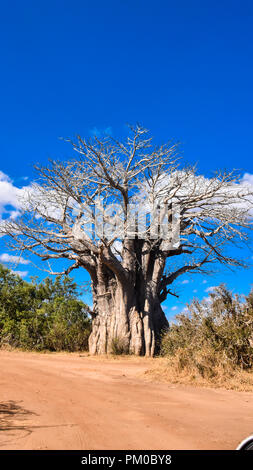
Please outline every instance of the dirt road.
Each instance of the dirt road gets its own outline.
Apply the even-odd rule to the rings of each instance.
[[[99,359],[76,354],[40,354],[0,351],[0,449],[166,449],[232,449],[245,437],[253,432],[253,393],[206,389],[148,382],[141,374],[152,365],[148,359]]]

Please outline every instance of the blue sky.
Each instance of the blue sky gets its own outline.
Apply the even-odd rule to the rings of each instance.
[[[158,1],[141,0],[75,1],[23,1],[2,2],[0,23],[1,71],[0,141],[1,171],[12,180],[12,186],[21,187],[34,179],[32,166],[35,162],[46,163],[48,158],[65,158],[70,156],[70,148],[58,137],[72,137],[78,133],[84,136],[106,129],[118,138],[125,133],[125,124],[139,122],[151,130],[157,142],[163,142],[171,138],[182,143],[182,152],[187,162],[198,162],[199,171],[207,176],[217,168],[237,168],[243,173],[253,174],[252,162],[253,144],[252,136],[253,74],[252,48],[253,44],[253,3],[249,1]],[[176,286],[181,295],[180,300],[170,298],[166,303],[166,313],[170,316],[180,310],[193,295],[204,297],[206,289],[223,281],[236,291],[247,292],[252,282],[252,269],[233,273],[223,271],[212,277],[191,276],[181,279]],[[29,264],[19,265],[18,270],[41,275],[35,268]],[[80,283],[88,279],[84,271],[74,274]],[[0,192],[0,208],[6,202],[4,186]],[[1,254],[7,250],[1,245]]]

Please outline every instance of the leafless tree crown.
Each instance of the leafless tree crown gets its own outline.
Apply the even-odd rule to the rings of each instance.
[[[39,178],[25,195],[23,203],[23,215],[15,220],[7,220],[2,227],[2,232],[10,237],[12,248],[32,253],[47,261],[47,271],[55,273],[50,264],[52,260],[65,259],[72,262],[63,272],[67,273],[82,265],[94,277],[96,272],[98,257],[122,281],[127,280],[130,272],[141,257],[141,268],[145,277],[150,266],[150,256],[157,264],[157,276],[153,280],[157,285],[161,302],[170,292],[169,286],[179,275],[189,272],[208,272],[216,262],[229,266],[245,265],[243,261],[230,255],[230,246],[248,242],[248,230],[251,226],[252,192],[250,188],[241,184],[240,177],[233,172],[217,172],[211,179],[198,175],[195,167],[182,168],[177,145],[170,142],[156,148],[146,129],[137,126],[130,128],[130,136],[123,142],[108,137],[86,140],[78,136],[75,141],[69,141],[74,149],[74,157],[67,162],[53,161],[46,167],[36,167]],[[171,246],[171,239],[162,237],[158,222],[157,236],[153,237],[147,220],[141,241],[137,230],[131,240],[126,235],[129,224],[133,227],[133,214],[128,211],[130,206],[138,208],[166,207],[168,224],[172,224],[173,206],[180,210],[180,218],[177,222],[180,230],[180,242],[176,248]],[[116,218],[120,218],[123,229],[117,233],[113,230],[96,232],[95,207],[97,218],[101,217],[105,226],[115,228]],[[117,214],[108,213],[108,205],[117,207]]]

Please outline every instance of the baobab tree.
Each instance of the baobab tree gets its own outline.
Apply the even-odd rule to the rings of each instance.
[[[244,266],[245,262],[231,255],[231,246],[247,243],[252,203],[252,190],[240,182],[240,177],[233,172],[217,172],[210,179],[197,174],[196,167],[182,167],[178,152],[178,146],[171,143],[156,147],[147,131],[139,126],[130,129],[129,137],[123,141],[117,141],[111,137],[84,139],[79,136],[71,144],[75,155],[68,161],[51,161],[47,167],[36,167],[38,179],[24,197],[22,214],[15,220],[7,220],[1,230],[10,237],[12,247],[22,252],[27,251],[46,262],[52,273],[59,274],[53,270],[50,263],[54,260],[66,259],[66,267],[62,273],[68,273],[77,268],[84,268],[90,275],[93,298],[92,321],[92,332],[88,341],[91,354],[110,352],[114,341],[119,341],[124,351],[140,355],[154,355],[159,348],[161,333],[169,326],[161,305],[168,295],[175,295],[173,284],[179,276],[189,273],[208,273],[217,265],[234,266]]]

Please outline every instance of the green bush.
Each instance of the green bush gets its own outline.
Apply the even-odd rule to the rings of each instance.
[[[77,287],[73,280],[66,275],[63,279],[59,276],[54,279],[47,278],[39,284],[35,279],[29,283],[14,275],[7,269],[0,265],[0,344],[26,349],[37,350],[47,349],[53,351],[65,350],[70,351],[84,350],[88,348],[88,339],[91,329],[91,323],[87,313],[87,307],[78,297]]]
[[[172,323],[167,333],[163,337],[161,345],[161,354],[172,359],[176,357],[178,368],[182,370],[187,367],[197,370],[201,375],[205,376],[212,375],[215,367],[227,367],[244,369],[248,370],[253,367],[253,292],[243,299],[237,295],[233,295],[223,284],[215,289],[213,293],[209,294],[209,299],[202,301],[194,300],[188,307],[188,313],[182,313],[176,316],[176,323]]]

